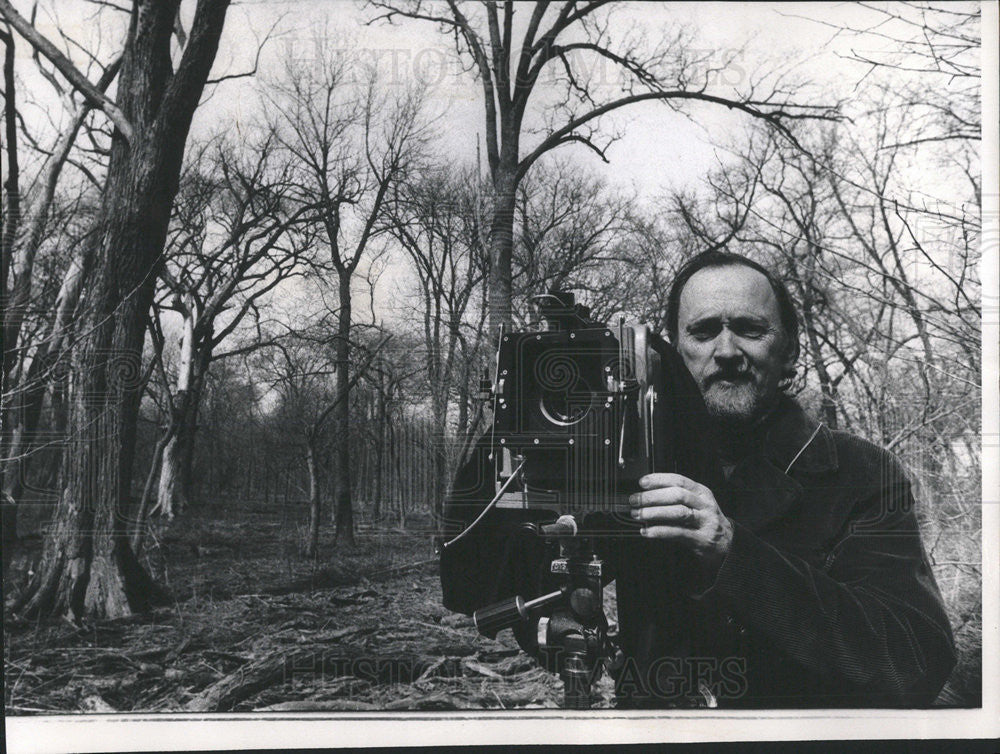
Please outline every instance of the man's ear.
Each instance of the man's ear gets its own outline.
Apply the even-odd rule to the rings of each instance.
[[[790,385],[797,372],[796,364],[800,355],[800,346],[797,339],[791,339],[786,333],[785,338],[785,350],[784,360],[782,366],[782,380]]]

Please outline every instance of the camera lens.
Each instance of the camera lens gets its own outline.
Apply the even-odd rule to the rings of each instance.
[[[539,406],[541,413],[549,422],[561,426],[571,426],[581,421],[586,416],[590,409],[592,401],[592,395],[588,393],[571,393],[567,391],[544,391],[540,399]]]
[[[551,349],[541,354],[535,363],[534,373],[537,389],[538,408],[543,418],[552,425],[567,427],[580,423],[589,413],[594,401],[593,391],[585,374],[594,371],[593,355],[577,350],[570,352],[560,349]]]

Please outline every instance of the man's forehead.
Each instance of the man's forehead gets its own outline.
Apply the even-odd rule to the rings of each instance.
[[[711,317],[728,317],[747,316],[766,319],[776,322],[781,318],[778,303],[772,287],[765,276],[755,269],[742,265],[728,265],[730,266],[705,268],[693,274],[681,291],[678,313],[679,321],[689,321]]]

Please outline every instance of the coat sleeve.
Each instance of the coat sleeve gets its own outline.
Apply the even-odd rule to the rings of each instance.
[[[770,544],[737,522],[731,547],[706,598],[721,600],[739,623],[832,687],[870,706],[926,706],[931,704],[945,683],[956,661],[950,626],[920,538],[911,489],[897,461],[880,450],[882,468],[890,471],[855,506],[821,569]]]

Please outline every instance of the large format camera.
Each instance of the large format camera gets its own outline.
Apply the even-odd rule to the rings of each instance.
[[[616,519],[627,512],[627,496],[638,490],[638,478],[653,471],[677,471],[692,438],[683,436],[701,402],[679,358],[670,345],[644,325],[626,326],[623,319],[615,327],[591,319],[588,308],[575,303],[573,293],[552,291],[533,299],[545,329],[501,333],[491,396],[494,418],[490,441],[494,453],[500,453],[498,483],[502,484],[516,468],[515,462],[523,462],[520,481],[503,492],[496,504],[501,508],[542,508],[573,515],[601,513]]]
[[[711,485],[714,456],[706,432],[705,408],[697,387],[675,349],[645,326],[610,325],[597,321],[567,292],[551,291],[535,298],[541,328],[500,333],[494,380],[485,380],[483,398],[492,404],[494,423],[459,477],[445,508],[446,520],[462,521],[463,529],[442,545],[441,568],[444,602],[451,609],[472,613],[479,633],[492,638],[504,628],[513,628],[521,646],[533,653],[564,680],[564,707],[577,709],[591,706],[591,685],[603,667],[623,658],[603,610],[603,588],[607,575],[600,554],[601,537],[637,537],[638,529],[628,515],[628,496],[639,490],[638,479],[651,472],[677,472]]]

